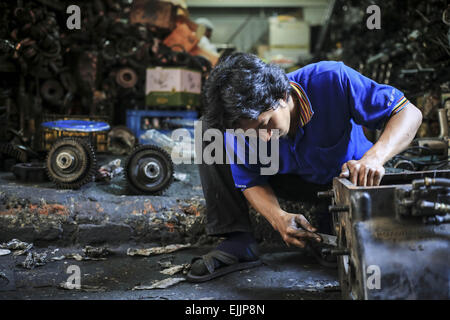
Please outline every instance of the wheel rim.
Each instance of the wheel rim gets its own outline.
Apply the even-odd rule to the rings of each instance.
[[[50,164],[51,170],[57,177],[62,178],[65,182],[77,180],[84,172],[83,167],[86,162],[87,158],[84,150],[72,146],[67,145],[57,148],[50,158]]]
[[[152,146],[145,146],[139,149],[129,156],[126,163],[126,177],[130,186],[134,192],[148,194],[155,194],[166,188],[170,183],[172,178],[173,170],[171,163],[170,156],[166,155],[164,151]]]
[[[168,169],[163,160],[159,157],[155,155],[150,154],[143,152],[145,153],[138,153],[135,158],[131,162],[131,175],[130,177],[134,185],[139,189],[152,192],[153,191],[158,190],[159,186],[163,184],[165,180],[167,175]]]
[[[59,186],[68,187],[78,187],[72,183],[83,184],[86,177],[91,174],[92,168],[95,162],[95,156],[92,151],[88,150],[90,146],[85,146],[83,141],[74,139],[63,139],[56,142],[53,147],[49,152],[46,162],[46,165],[49,178]]]

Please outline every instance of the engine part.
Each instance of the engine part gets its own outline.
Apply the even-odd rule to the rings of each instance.
[[[133,69],[129,68],[122,68],[117,72],[116,76],[116,80],[117,84],[124,88],[131,88],[135,86],[138,80],[137,74],[136,73]]]
[[[124,165],[126,179],[128,183],[129,190],[136,194],[151,194],[155,195],[160,194],[169,187],[173,180],[173,174],[174,170],[172,161],[168,153],[162,149],[154,145],[142,145],[135,148],[131,154],[127,158]]]
[[[449,203],[448,187],[440,186],[440,191],[435,189],[439,185],[448,185],[450,170],[434,171],[397,174],[385,174],[379,187],[356,187],[348,179],[337,178],[333,179],[334,204],[345,209],[332,213],[334,226],[337,237],[338,267],[339,277],[343,298],[348,299],[449,299],[448,253],[450,248],[450,224],[445,222],[446,216],[433,216],[422,210],[430,205],[420,200]],[[419,191],[416,198],[420,201],[415,215],[405,209],[398,215],[398,211],[405,199],[409,199],[414,190]],[[436,178],[434,182],[426,178]]]
[[[26,162],[27,160],[27,152],[10,143],[3,143],[1,144],[0,145],[0,153],[4,154],[13,158],[21,162]]]
[[[426,177],[423,179],[412,180],[412,189],[397,188],[395,195],[396,211],[398,217],[413,216],[443,216],[450,212],[450,179],[440,178],[432,178]]]
[[[448,1],[442,0],[433,0],[383,1],[379,0],[369,1],[337,0],[330,1],[328,14],[329,18],[322,29],[316,46],[314,61],[325,60],[335,60],[342,61],[377,82],[391,85],[403,91],[410,100],[440,85],[449,83],[448,73],[450,72],[450,57],[448,15]],[[364,13],[370,5],[377,5],[383,14],[382,21],[383,26],[379,29],[375,30],[361,26],[366,24],[367,17]],[[406,13],[400,18],[396,19],[398,11]]]
[[[61,86],[59,82],[53,79],[49,79],[44,82],[41,87],[41,93],[43,98],[47,101],[55,104],[56,103],[61,100],[64,94],[64,90],[62,86]]]
[[[93,181],[96,171],[96,158],[94,150],[90,143],[86,139],[74,138],[63,138],[56,141],[48,153],[46,160],[46,170],[49,177],[59,188],[66,189],[76,189],[89,182]]]
[[[33,148],[39,148],[39,139],[33,139],[39,133],[39,127],[30,125],[31,119],[38,123],[44,120],[38,117],[44,114],[54,114],[60,118],[64,118],[68,115],[75,116],[96,115],[110,123],[124,124],[124,107],[131,109],[145,104],[145,70],[148,65],[160,65],[181,66],[202,70],[205,77],[206,70],[210,70],[209,62],[193,56],[189,53],[176,54],[162,43],[170,31],[175,28],[177,20],[177,5],[158,1],[121,1],[105,0],[77,2],[82,12],[81,30],[77,31],[69,30],[66,25],[67,15],[64,4],[58,1],[41,0],[37,1],[4,1],[0,3],[0,71],[11,73],[0,78],[0,88],[13,91],[8,99],[12,101],[11,114],[21,119],[12,119],[13,128],[22,132],[28,140],[33,142]],[[21,89],[17,90],[20,77]],[[0,109],[4,105],[0,97]]]
[[[20,163],[12,166],[12,171],[15,176],[19,181],[24,182],[44,182],[49,180],[46,174],[45,167],[45,163]]]
[[[405,159],[399,159],[394,165],[393,167],[396,168],[411,171],[415,171],[416,168],[413,162]]]
[[[128,127],[124,126],[116,126],[111,129],[108,134],[108,151],[114,154],[121,155],[126,154],[130,154],[136,145],[137,141],[136,137],[133,133]]]

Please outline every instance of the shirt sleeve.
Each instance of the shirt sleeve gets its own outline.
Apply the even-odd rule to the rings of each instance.
[[[238,188],[242,191],[248,188],[258,185],[262,185],[268,183],[269,176],[265,175],[261,175],[261,166],[258,164],[248,164],[248,145],[247,141],[245,150],[239,149],[237,146],[237,139],[235,136],[225,132],[224,136],[226,145],[226,151],[227,157],[229,161],[232,174],[235,185]]]
[[[391,86],[378,83],[364,76],[358,72],[342,63],[341,64],[341,82],[348,99],[350,108],[350,114],[356,123],[364,126],[370,129],[381,129],[387,120],[393,115],[401,111],[409,102],[401,91]]]

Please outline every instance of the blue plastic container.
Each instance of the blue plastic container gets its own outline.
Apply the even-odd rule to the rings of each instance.
[[[74,120],[59,120],[55,121],[45,122],[40,125],[49,129],[62,131],[81,132],[93,132],[108,131],[110,128],[109,124],[105,122],[96,121]]]
[[[162,133],[166,134],[170,137],[172,132],[176,127],[180,127],[179,125],[175,127],[172,125],[177,122],[172,120],[181,119],[198,120],[198,111],[186,111],[164,110],[127,110],[126,115],[127,115],[126,124],[129,129],[135,134],[140,143],[146,143],[146,141],[141,141],[140,136],[148,130],[155,129]],[[194,128],[190,125],[184,125],[183,127],[190,131],[192,135]],[[171,121],[166,121],[170,119]],[[179,124],[183,122],[180,121]]]

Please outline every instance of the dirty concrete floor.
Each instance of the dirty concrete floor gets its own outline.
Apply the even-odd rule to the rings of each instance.
[[[264,265],[253,269],[236,272],[208,282],[197,284],[182,282],[166,289],[144,290],[130,290],[136,285],[149,285],[154,281],[170,277],[160,273],[162,269],[157,261],[170,260],[173,265],[187,263],[195,256],[207,253],[212,247],[194,247],[172,253],[150,257],[133,257],[125,255],[127,248],[150,247],[139,242],[139,244],[124,244],[114,247],[108,246],[114,253],[104,261],[78,261],[67,258],[61,261],[53,261],[31,270],[25,269],[19,265],[26,256],[15,257],[11,254],[0,257],[0,300],[21,299],[131,299],[135,300],[146,299],[182,300],[199,299],[239,299],[283,299],[341,299],[336,269],[328,269],[321,266],[305,252],[299,249],[289,250],[285,247],[275,248],[262,248]],[[192,165],[176,165],[175,172],[182,174],[183,181],[176,180],[162,196],[182,198],[203,197],[197,166]],[[79,190],[69,191],[70,194],[76,194],[78,199],[94,197],[100,201],[110,201],[111,197],[126,194],[125,180],[121,177],[109,184],[95,183],[88,184]],[[20,193],[20,186],[35,187],[50,198],[67,197],[67,193],[59,194],[51,183],[31,184],[17,182],[11,173],[0,173],[0,191],[2,185],[14,188]],[[66,272],[69,265],[77,265],[81,269],[81,285],[103,287],[106,291],[78,291],[59,288],[59,284],[66,281],[70,275]],[[49,258],[75,252],[82,254],[82,247],[54,247],[50,246],[32,249],[36,252],[48,252]],[[99,155],[99,165],[107,163],[116,157]],[[59,249],[54,254],[50,254],[54,249]]]
[[[123,245],[116,247],[110,247],[112,254],[103,261],[77,261],[73,259],[66,259],[59,261],[53,261],[30,270],[26,269],[19,265],[26,256],[0,256],[0,271],[8,278],[9,284],[4,277],[0,277],[0,300],[31,299],[81,299],[156,300],[212,300],[264,300],[268,299],[281,300],[340,299],[339,285],[337,279],[337,270],[325,268],[317,264],[315,260],[302,250],[288,250],[284,248],[262,249],[263,265],[252,269],[235,272],[208,282],[197,284],[182,282],[165,289],[141,290],[130,290],[136,285],[149,285],[155,280],[160,280],[170,277],[159,272],[162,268],[157,261],[171,261],[173,265],[187,263],[195,256],[206,253],[212,248],[190,248],[167,254],[148,257],[126,256],[126,249],[131,246]],[[80,267],[82,285],[103,287],[105,291],[95,291],[91,292],[61,289],[58,284],[66,281],[70,275],[66,271],[69,265],[76,265]],[[53,254],[54,247],[47,248],[36,248],[36,252],[48,252],[48,258],[76,252],[83,254],[81,248],[61,248]],[[180,272],[172,277],[184,277]]]

